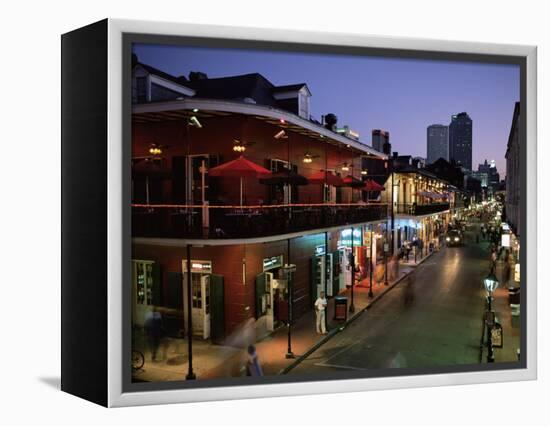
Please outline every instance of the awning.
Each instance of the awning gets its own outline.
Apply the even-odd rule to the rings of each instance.
[[[370,192],[378,191],[382,191],[386,190],[384,186],[379,184],[373,180],[371,179],[367,179],[364,183],[363,191]]]
[[[313,174],[307,178],[310,184],[323,184],[325,183],[332,186],[342,186],[343,182],[341,178],[333,174],[332,172],[322,170]]]
[[[352,176],[353,175],[348,175],[342,179],[343,185],[348,187],[355,188],[360,188],[364,187],[364,183],[363,181]]]

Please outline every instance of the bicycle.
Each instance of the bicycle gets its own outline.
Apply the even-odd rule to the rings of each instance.
[[[145,361],[145,359],[143,353],[137,350],[132,350],[132,369],[134,372],[142,369],[144,365]]]

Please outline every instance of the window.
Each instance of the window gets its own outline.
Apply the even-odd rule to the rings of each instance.
[[[279,159],[270,159],[270,171],[274,173],[285,171],[288,171],[288,161],[283,160]]]
[[[136,302],[139,305],[152,305],[153,301],[152,298],[153,276],[152,272],[153,266],[153,262],[138,261],[134,261],[135,275],[135,280]]]

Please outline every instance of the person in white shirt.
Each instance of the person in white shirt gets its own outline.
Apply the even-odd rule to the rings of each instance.
[[[314,304],[316,313],[316,329],[317,333],[322,334],[327,334],[325,324],[325,313],[327,304],[327,300],[325,297],[324,291],[321,291],[319,297]]]

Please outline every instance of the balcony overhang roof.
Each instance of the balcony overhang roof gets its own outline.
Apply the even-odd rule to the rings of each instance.
[[[306,136],[324,143],[328,142],[335,145],[342,145],[363,155],[382,160],[388,159],[386,155],[361,142],[343,136],[331,131],[320,125],[300,117],[290,112],[268,106],[235,101],[193,98],[179,100],[139,104],[132,105],[132,120],[137,123],[151,123],[172,120],[181,120],[192,115],[205,118],[218,116],[241,115],[251,116],[257,119]],[[198,112],[192,112],[195,108]]]

